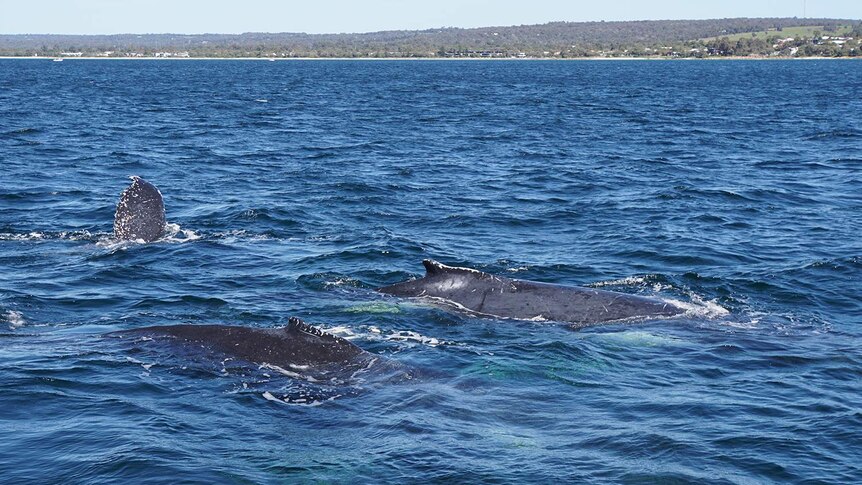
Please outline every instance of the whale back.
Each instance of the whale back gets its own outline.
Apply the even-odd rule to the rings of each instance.
[[[207,347],[229,356],[253,363],[273,365],[288,368],[299,366],[329,366],[371,355],[347,340],[325,332],[318,328],[308,324],[295,317],[291,317],[286,327],[271,329],[224,325],[204,325],[190,324],[154,326],[118,332],[121,335],[142,335],[160,337],[170,337],[176,339],[181,343]]]
[[[164,234],[166,221],[164,203],[160,191],[153,185],[140,177],[132,176],[132,184],[122,192],[121,196],[116,208],[114,223],[114,238],[121,240],[141,240],[148,242],[156,240]]]
[[[571,323],[579,326],[638,318],[674,316],[683,313],[682,309],[660,300],[634,295],[582,287],[559,285],[507,278],[468,268],[451,267],[427,259],[423,263],[426,269],[425,277],[379,288],[379,292],[400,297],[424,297],[479,316],[541,321],[545,320]]]

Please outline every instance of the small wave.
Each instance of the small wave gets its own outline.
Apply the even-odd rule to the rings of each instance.
[[[722,318],[730,314],[729,310],[721,306],[715,299],[711,300],[705,300],[697,294],[689,294],[690,301],[686,302],[680,300],[669,298],[661,298],[661,300],[685,310],[685,316],[710,319]]]
[[[758,328],[761,321],[761,318],[752,318],[748,321],[736,320],[729,320],[721,323],[724,326],[730,327],[738,329],[749,330]]]
[[[173,244],[191,242],[202,238],[202,236],[194,231],[181,228],[180,224],[167,223],[165,227],[165,235],[152,243],[169,243]],[[121,240],[115,239],[112,234],[103,234],[96,243],[97,246],[106,249],[110,252],[148,243],[142,239],[132,240]]]
[[[307,288],[317,290],[331,290],[335,288],[361,288],[365,285],[357,279],[334,273],[317,273],[313,274],[302,275],[297,278],[297,282]]]
[[[812,133],[805,137],[804,140],[809,141],[814,141],[821,140],[826,141],[838,138],[852,138],[859,137],[862,131],[851,129],[846,130],[835,130]]]
[[[26,324],[26,320],[21,312],[13,310],[7,310],[3,315],[3,317],[7,323],[9,323],[12,328],[18,328],[22,327]]]
[[[155,363],[150,363],[148,364],[132,357],[127,356],[126,359],[128,362],[140,365],[146,372],[148,375],[153,365],[154,367]]]
[[[150,243],[142,240],[118,240],[114,238],[112,233],[101,233],[93,234],[91,238],[81,237],[82,241],[88,239],[94,241],[97,246],[113,251],[143,244],[156,244],[160,243],[177,244],[193,242],[200,240],[217,241],[227,245],[243,243],[266,241],[306,241],[306,239],[294,237],[282,237],[269,233],[255,233],[244,230],[235,230],[214,232],[198,231],[183,228],[177,224],[169,223],[166,227],[165,234],[159,239]],[[4,233],[0,233],[0,240],[3,240]],[[66,239],[74,239],[70,237]]]
[[[392,341],[413,342],[429,346],[434,347],[447,342],[438,340],[437,338],[425,336],[413,331],[394,331],[385,337],[387,340]]]
[[[276,397],[270,391],[265,391],[260,395],[268,401],[289,405],[312,406],[318,406],[337,399],[343,395],[338,394],[321,398],[317,398],[309,394],[300,394],[296,396],[290,395],[285,395],[281,398]]]
[[[647,284],[647,278],[643,276],[633,276],[614,280],[596,282],[585,286],[589,287],[621,286],[641,286]]]
[[[174,243],[179,243],[188,242],[201,239],[201,236],[197,233],[195,231],[181,228],[179,224],[167,223],[165,230],[165,234],[159,241]]]
[[[80,241],[93,241],[105,235],[101,233],[92,233],[86,230],[80,231],[71,231],[51,232],[33,231],[25,233],[0,233],[0,241],[44,241],[57,240]]]
[[[348,339],[352,339],[356,338],[360,336],[350,327],[341,325],[333,327],[325,328],[325,332]]]
[[[0,233],[0,240],[13,241],[36,241],[48,239],[47,234],[40,232],[32,232],[28,233]]]
[[[165,296],[160,298],[154,297],[149,297],[140,299],[131,306],[134,308],[151,308],[170,305],[184,305],[188,304],[195,305],[199,305],[212,308],[222,307],[230,304],[226,301],[216,297],[199,296],[186,294],[186,295]]]
[[[673,336],[656,334],[644,331],[634,331],[610,332],[605,333],[587,334],[590,338],[597,338],[603,341],[619,345],[638,347],[675,346],[681,345],[685,343],[682,339]]]
[[[211,234],[211,237],[221,240],[225,243],[230,244],[242,241],[244,242],[253,241],[259,241],[274,240],[278,238],[270,234],[265,233],[259,234],[252,233],[245,230],[232,230],[230,231],[218,232]]]
[[[855,267],[862,267],[862,258],[855,256],[850,256],[848,257],[844,257],[816,260],[797,268],[790,268],[781,271],[782,273],[789,272],[812,270],[819,270],[843,272],[850,271]]]
[[[97,247],[107,250],[111,255],[117,251],[124,250],[128,247],[146,243],[142,240],[138,241],[127,241],[114,239],[112,235],[103,237],[95,243]]]
[[[260,103],[267,103],[269,102],[268,99],[264,99],[260,98],[262,99],[256,99],[253,101]]]
[[[305,380],[309,382],[318,382],[314,377],[290,370],[284,368],[276,365],[270,364],[265,364],[260,365],[260,369],[266,369],[274,371],[282,375],[289,377],[293,379],[298,379]],[[304,370],[302,369],[295,369],[298,370]]]
[[[4,136],[12,137],[16,136],[33,134],[37,134],[42,132],[43,130],[36,128],[31,128],[24,128],[8,131],[3,133]]]
[[[343,286],[356,287],[360,287],[361,285],[359,281],[353,278],[347,277],[339,277],[331,281],[327,281],[323,283],[327,287],[338,287]]]
[[[771,332],[784,335],[803,334],[815,334],[828,333],[832,331],[832,324],[820,318],[811,316],[801,315],[790,312],[748,310],[732,317],[718,321],[721,327],[736,330]]]
[[[614,280],[602,281],[586,285],[588,287],[598,288],[605,287],[632,287],[645,288],[649,287],[653,293],[659,293],[675,289],[672,285],[659,281],[662,277],[654,275],[647,275],[643,276],[632,276]]]

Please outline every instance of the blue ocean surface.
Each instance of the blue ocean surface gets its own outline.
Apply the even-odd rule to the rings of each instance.
[[[862,466],[862,61],[547,62],[471,61],[178,61],[0,60],[0,483],[23,483],[861,483]],[[567,324],[480,318],[419,300],[402,300],[376,293],[374,288],[423,275],[425,258],[516,278],[599,288],[661,299],[686,307],[685,316],[571,329]],[[394,381],[370,373],[334,384],[303,379],[253,363],[174,349],[160,342],[111,338],[106,333],[153,325],[209,323],[271,328],[285,325],[295,315],[388,360],[419,370],[415,379]],[[167,206],[168,234],[152,244],[113,241],[113,209],[131,174],[158,185]]]

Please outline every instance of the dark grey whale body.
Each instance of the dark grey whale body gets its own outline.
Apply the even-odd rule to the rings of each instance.
[[[108,336],[143,336],[170,339],[174,342],[189,347],[198,353],[201,347],[250,363],[275,367],[289,375],[293,374],[297,377],[320,377],[337,372],[341,375],[349,374],[367,368],[379,362],[382,368],[394,371],[404,369],[396,362],[385,360],[360,348],[347,340],[325,332],[294,317],[290,317],[287,327],[271,329],[223,325],[198,325],[190,324],[153,326],[115,332]]]
[[[152,184],[137,176],[131,176],[132,184],[122,192],[121,196],[116,209],[114,223],[114,238],[121,240],[142,240],[146,242],[153,242],[164,235],[166,222],[164,202],[160,191]]]
[[[684,313],[683,309],[660,300],[622,293],[572,286],[564,286],[502,277],[467,268],[450,267],[431,260],[423,260],[427,273],[425,277],[379,288],[379,292],[400,297],[426,297],[481,316],[539,321],[544,320],[572,323],[576,327],[640,318],[669,317]]]

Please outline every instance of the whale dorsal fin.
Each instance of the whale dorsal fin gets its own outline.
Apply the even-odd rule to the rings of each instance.
[[[424,259],[422,263],[426,270],[426,276],[430,276],[436,274],[445,272],[445,271],[450,268],[434,260],[428,259]]]
[[[423,264],[426,270],[426,277],[441,274],[453,273],[470,274],[480,277],[486,275],[480,271],[470,268],[462,267],[448,266],[434,260],[428,259],[423,260]]]
[[[290,317],[286,329],[287,332],[300,332],[320,337],[332,338],[332,339],[336,338],[335,336],[326,332],[315,326],[308,324],[296,317]]]

